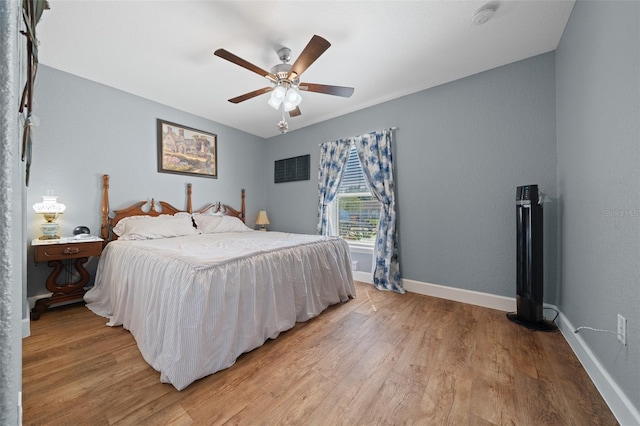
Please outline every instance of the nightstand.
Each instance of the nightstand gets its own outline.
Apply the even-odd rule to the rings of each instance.
[[[52,294],[49,298],[41,299],[37,301],[31,313],[31,320],[38,320],[40,316],[49,306],[62,302],[81,300],[85,292],[84,287],[88,282],[90,277],[84,266],[90,256],[100,256],[103,245],[103,240],[97,237],[79,238],[63,238],[55,240],[33,240],[31,245],[34,249],[34,258],[36,263],[47,261],[49,266],[55,268],[46,280],[46,287]],[[57,280],[63,268],[63,261],[74,261],[74,268],[80,276],[77,281],[59,284]]]

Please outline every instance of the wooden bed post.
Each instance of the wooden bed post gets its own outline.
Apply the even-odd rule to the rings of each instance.
[[[102,215],[101,232],[100,236],[104,241],[104,245],[109,239],[109,225],[108,221],[109,209],[108,195],[109,183],[109,175],[105,174],[103,177],[102,200]]]
[[[246,223],[246,217],[245,198],[245,189],[241,189],[241,209],[242,221]]]
[[[120,220],[132,216],[147,216],[154,217],[166,214],[171,215],[184,212],[184,210],[176,208],[163,200],[156,203],[155,198],[151,198],[150,203],[145,200],[122,209],[111,211],[109,205],[109,199],[108,195],[109,185],[109,175],[103,174],[102,199],[102,207],[100,237],[104,240],[103,245],[104,246],[111,241],[117,239],[117,235],[113,234],[113,229]],[[187,183],[187,213],[193,213],[192,202],[192,183]],[[143,206],[150,204],[149,210],[143,210]],[[158,211],[156,204],[160,204],[162,210]]]
[[[193,212],[192,205],[192,185],[191,183],[187,183],[187,211],[188,213],[192,213]]]

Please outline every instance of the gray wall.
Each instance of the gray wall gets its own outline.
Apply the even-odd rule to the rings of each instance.
[[[24,38],[17,33],[20,20],[20,9],[18,1],[4,2],[0,3],[0,102],[0,211],[2,215],[0,222],[0,309],[0,425],[18,425],[18,394],[21,388],[21,374],[22,362],[21,355],[23,284],[24,251],[21,242],[22,230],[23,202],[22,198],[24,185],[21,173],[18,114],[20,89],[19,64],[20,51],[24,46]]]
[[[560,247],[561,262],[559,307],[574,326],[587,326],[615,330],[618,312],[627,318],[627,347],[620,346],[613,334],[581,332],[583,338],[595,355],[636,407],[640,407],[640,319],[639,299],[640,272],[638,258],[640,251],[640,140],[640,2],[603,2],[577,1],[557,51],[557,138]]]
[[[263,139],[211,121],[45,66],[41,65],[37,85],[37,115],[42,119],[36,131],[37,142],[34,148],[31,181],[28,191],[27,206],[41,201],[41,196],[51,189],[67,207],[60,219],[62,236],[71,236],[74,226],[87,225],[94,235],[99,235],[102,174],[110,174],[110,202],[112,209],[122,208],[136,202],[153,198],[166,201],[179,208],[186,208],[186,183],[192,183],[194,209],[216,201],[221,201],[239,208],[241,189],[245,187],[247,196],[247,223],[253,224],[258,210],[264,207],[265,197],[263,184],[265,143]],[[161,173],[157,173],[157,151],[156,122],[158,118],[216,134],[218,138],[218,179]],[[44,282],[51,270],[47,265],[28,262],[28,296],[46,293]],[[27,243],[39,236],[40,218],[31,213],[27,218]],[[88,267],[94,269],[98,259],[92,259]]]
[[[556,153],[554,53],[548,53],[472,76],[312,126],[269,139],[266,173],[269,217],[272,223],[271,229],[315,233],[317,220],[317,168],[320,143],[344,137],[353,136],[388,127],[397,126],[394,153],[398,201],[398,223],[401,270],[403,278],[505,296],[515,296],[515,192],[518,185],[537,184],[554,201],[545,205],[545,300],[554,302],[556,290]],[[311,153],[312,177],[310,181],[273,184],[273,162],[279,159]],[[289,120],[291,129],[296,129],[294,118]]]

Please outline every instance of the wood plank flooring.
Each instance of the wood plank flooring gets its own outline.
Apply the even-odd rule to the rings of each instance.
[[[215,425],[219,424],[272,425],[579,425],[616,425],[615,419],[560,333],[531,332],[507,320],[503,312],[410,293],[403,295],[378,291],[368,284],[356,283],[358,298],[330,308],[315,319],[300,324],[257,349],[241,356],[233,367],[197,381],[181,392],[159,381],[159,374],[144,361],[131,334],[121,327],[113,328],[80,304],[45,312],[39,321],[31,322],[31,336],[23,340],[23,419],[25,425]]]

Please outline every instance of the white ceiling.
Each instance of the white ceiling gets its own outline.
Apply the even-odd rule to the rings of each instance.
[[[268,95],[262,95],[238,104],[230,103],[226,100],[269,85],[267,79],[215,56],[214,50],[223,48],[267,71],[279,62],[276,52],[280,46],[290,47],[293,62],[315,33],[333,44],[303,75],[303,82],[355,87],[355,92],[350,99],[322,94],[302,92],[301,116],[287,119],[291,131],[386,101],[555,49],[573,8],[574,0],[502,0],[493,19],[480,26],[472,25],[471,18],[487,1],[197,1],[49,0],[52,9],[45,12],[38,28],[41,63],[263,137],[276,136],[280,113],[267,105]]]

